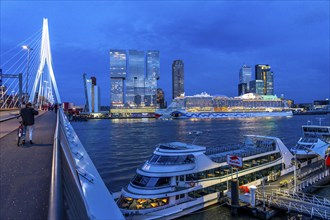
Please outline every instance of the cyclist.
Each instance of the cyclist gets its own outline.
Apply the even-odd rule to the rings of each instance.
[[[29,130],[29,136],[30,144],[33,144],[33,137],[34,121],[35,123],[34,116],[37,115],[38,115],[38,111],[35,110],[30,102],[28,102],[25,107],[20,110],[20,115],[22,118],[23,123],[24,127],[22,137],[22,143],[24,146],[25,142],[25,138],[27,130],[28,128]]]

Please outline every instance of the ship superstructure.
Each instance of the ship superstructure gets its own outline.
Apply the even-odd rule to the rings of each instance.
[[[202,94],[191,96],[187,96],[175,98],[166,110],[160,110],[156,112],[160,117],[185,118],[213,118],[236,117],[261,117],[284,116],[292,116],[292,112],[289,108],[286,101],[271,95],[259,95],[250,93],[237,97],[230,97],[217,95],[215,96],[211,96],[206,93],[200,93]]]
[[[328,159],[328,157],[330,153],[330,126],[314,125],[303,125],[302,128],[303,136],[300,138],[295,146],[291,148],[291,152],[295,154],[297,159],[308,159],[316,157],[317,156],[321,156],[325,158],[323,159]]]

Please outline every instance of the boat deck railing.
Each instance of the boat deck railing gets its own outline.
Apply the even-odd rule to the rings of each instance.
[[[276,149],[272,146],[268,146],[264,147],[257,148],[251,147],[239,147],[234,150],[224,151],[220,151],[220,149],[222,148],[217,148],[219,151],[213,150],[215,151],[209,151],[214,153],[212,154],[206,154],[209,155],[211,160],[218,163],[226,162],[227,160],[227,154],[232,154],[236,156],[243,157],[247,157],[260,154],[267,152],[273,151]],[[215,154],[220,153],[222,154],[218,156]],[[213,155],[214,155],[214,157],[210,156]],[[225,149],[227,148],[223,148],[221,149]],[[226,155],[225,153],[226,151]]]
[[[242,145],[233,145],[231,146],[222,146],[210,147],[206,149],[206,153],[204,154],[209,155],[211,155],[219,153],[232,151],[236,150],[240,150],[238,149],[242,148]]]

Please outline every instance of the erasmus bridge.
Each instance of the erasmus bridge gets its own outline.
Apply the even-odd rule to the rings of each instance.
[[[42,111],[44,108],[61,102],[53,67],[51,52],[51,44],[49,36],[48,20],[44,18],[42,28],[30,37],[20,43],[15,47],[5,52],[1,51],[0,76],[0,161],[0,219],[124,219],[111,193],[106,186],[67,118],[60,107],[57,113],[50,111]],[[16,132],[19,122],[17,115],[21,106],[27,102],[31,102],[39,110],[39,114],[36,118],[34,137],[34,145],[28,143],[17,147]]]

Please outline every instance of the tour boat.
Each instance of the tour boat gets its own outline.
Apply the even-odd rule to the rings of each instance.
[[[244,143],[240,145],[228,146],[207,147],[179,142],[174,142],[157,145],[153,155],[140,167],[136,171],[135,177],[131,179],[128,185],[123,188],[118,196],[117,203],[122,212],[127,219],[173,219],[196,211],[217,203],[225,194],[228,190],[228,181],[233,178],[238,178],[240,185],[256,184],[261,178],[279,176],[282,170],[291,166],[291,160],[293,156],[280,139],[273,137],[250,135],[244,137]],[[227,156],[234,160],[240,158],[241,162],[241,166],[234,169],[234,174],[232,167],[228,165]]]
[[[329,159],[330,149],[330,126],[314,125],[303,125],[302,128],[303,136],[300,138],[295,146],[291,148],[291,152],[296,155],[297,160],[298,159],[308,159],[313,158],[317,156],[321,156],[325,159]]]

